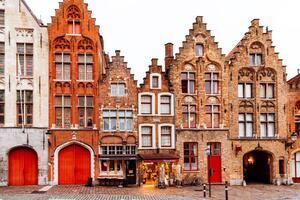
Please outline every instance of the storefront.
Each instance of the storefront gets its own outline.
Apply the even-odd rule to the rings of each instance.
[[[100,186],[101,185],[121,185],[136,184],[137,182],[136,170],[137,166],[137,157],[134,155],[102,155],[100,158],[100,174],[98,178]]]
[[[140,180],[142,184],[146,186],[155,187],[163,184],[167,186],[173,185],[175,184],[176,176],[176,169],[178,162],[179,157],[177,155],[171,154],[139,154],[140,159],[140,169],[141,173]]]

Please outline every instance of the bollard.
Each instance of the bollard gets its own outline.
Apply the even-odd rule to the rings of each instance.
[[[229,182],[225,181],[225,200],[228,200],[228,183]]]
[[[203,184],[203,197],[206,198],[206,184]]]

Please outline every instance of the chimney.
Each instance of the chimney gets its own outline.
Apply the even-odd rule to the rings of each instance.
[[[168,72],[169,70],[169,68],[172,63],[174,59],[173,52],[173,45],[172,43],[168,43],[166,44],[165,45],[165,71]]]
[[[153,67],[157,66],[158,62],[158,59],[156,58],[152,58],[151,61],[151,66]]]

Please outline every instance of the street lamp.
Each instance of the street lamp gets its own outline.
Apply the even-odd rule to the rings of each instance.
[[[209,144],[205,150],[207,155],[208,169],[208,177],[209,193],[209,197],[211,197],[211,175],[212,175],[210,163],[211,149],[211,145]]]
[[[285,148],[287,149],[294,144],[298,137],[298,136],[296,132],[293,132],[290,137],[291,139],[289,142],[288,138],[285,143]]]

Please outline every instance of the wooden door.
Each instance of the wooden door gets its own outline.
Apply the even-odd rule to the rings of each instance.
[[[37,185],[38,183],[38,162],[37,155],[35,151],[29,148],[25,147],[19,147],[10,151],[9,156],[9,177],[8,184],[11,186],[32,185]]]
[[[90,152],[82,146],[74,144],[66,147],[59,152],[58,166],[59,170],[58,175],[58,184],[85,184],[90,176]]]
[[[222,182],[221,171],[221,144],[219,143],[211,143],[207,144],[210,146],[211,153],[209,157],[208,158],[208,166],[210,167],[211,173],[209,173],[209,168],[208,171],[208,176],[211,175],[210,180],[213,183],[218,183]]]

